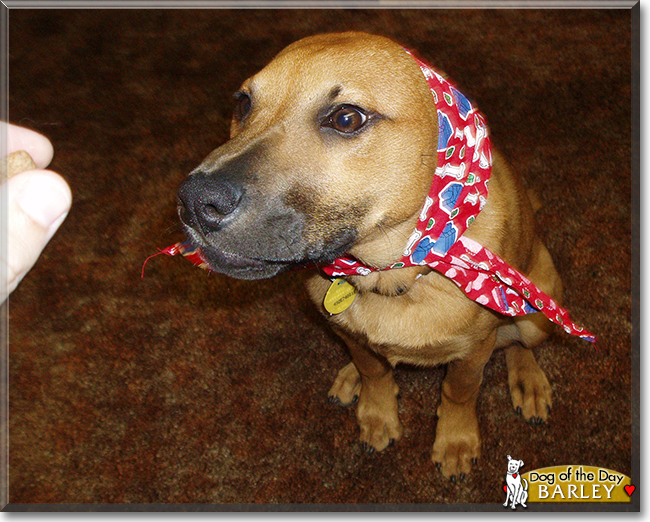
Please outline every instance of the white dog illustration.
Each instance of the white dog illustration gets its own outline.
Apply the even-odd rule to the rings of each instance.
[[[524,466],[524,461],[512,459],[510,455],[507,455],[508,461],[508,465],[506,479],[506,502],[503,504],[506,508],[510,499],[512,509],[516,509],[516,505],[518,504],[525,508],[527,507],[525,503],[528,497],[528,485],[527,480],[523,479],[524,486],[522,483],[522,479],[519,473],[519,469]]]

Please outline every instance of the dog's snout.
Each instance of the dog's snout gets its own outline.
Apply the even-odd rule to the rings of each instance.
[[[221,228],[226,217],[232,214],[240,204],[243,193],[242,189],[228,180],[221,180],[206,173],[198,172],[189,176],[180,187],[178,195],[180,219],[187,225],[193,228],[199,228],[206,232],[212,232]]]

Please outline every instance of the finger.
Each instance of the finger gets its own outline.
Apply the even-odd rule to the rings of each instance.
[[[16,287],[36,261],[45,246],[64,220],[70,208],[72,198],[69,186],[58,174],[50,171],[35,170],[22,173],[12,178],[5,184],[7,191],[8,211],[7,250],[0,261],[5,263],[7,271],[7,287],[5,295],[0,295],[0,302],[4,300]]]
[[[0,125],[7,128],[1,129],[3,135],[5,130],[7,134],[7,154],[21,150],[26,151],[33,159],[37,167],[42,169],[48,166],[52,159],[53,155],[53,147],[50,141],[44,136],[34,131],[24,128],[2,122],[0,122]]]

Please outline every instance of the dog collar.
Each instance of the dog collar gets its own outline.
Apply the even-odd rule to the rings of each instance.
[[[490,250],[462,235],[483,208],[487,200],[492,163],[491,145],[485,120],[468,99],[448,81],[410,52],[406,51],[416,60],[430,88],[438,113],[439,136],[437,149],[438,163],[430,190],[413,233],[409,239],[402,258],[388,267],[378,269],[364,265],[352,257],[342,257],[321,268],[327,275],[335,278],[353,275],[367,275],[374,271],[426,265],[449,278],[471,299],[501,314],[515,316],[541,311],[547,318],[563,327],[565,331],[594,343],[595,336],[571,320],[568,313],[527,278]]]

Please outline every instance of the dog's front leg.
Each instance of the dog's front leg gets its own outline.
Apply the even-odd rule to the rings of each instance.
[[[454,481],[458,478],[462,480],[480,456],[481,445],[479,427],[475,409],[480,386],[483,378],[483,370],[493,351],[497,332],[493,332],[481,345],[478,349],[466,358],[449,363],[446,375],[442,385],[441,401],[437,412],[438,418],[435,441],[433,446],[432,459],[438,466],[444,476]]]
[[[506,499],[504,504],[502,505],[507,508],[511,497],[513,494],[511,489],[509,485],[507,485],[506,488]]]
[[[338,332],[345,341],[349,349],[353,362],[341,370],[329,394],[331,400],[349,404],[358,394],[357,418],[360,429],[360,441],[370,452],[381,451],[402,437],[403,427],[398,417],[398,387],[393,376],[392,367],[384,357],[350,335]]]
[[[515,486],[512,498],[512,502],[511,507],[512,509],[516,509],[517,504],[520,503],[521,490],[521,486]]]

